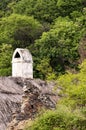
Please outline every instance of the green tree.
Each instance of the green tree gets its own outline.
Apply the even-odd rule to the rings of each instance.
[[[73,11],[77,11],[80,12],[81,11],[82,13],[83,7],[84,7],[86,6],[82,3],[86,0],[75,0],[77,1],[73,0],[58,0],[57,4],[59,11],[61,14],[61,16],[70,16],[70,15]]]
[[[37,63],[37,69],[36,67],[37,71],[36,69],[38,76],[39,74],[39,77],[43,79],[52,80],[56,78],[55,72],[53,70],[49,63],[49,59],[47,58],[42,59],[39,63],[38,65]]]
[[[28,46],[33,43],[34,43],[34,40],[38,38],[41,35],[42,31],[42,27],[40,23],[32,17],[24,16],[16,14],[12,14],[11,16],[0,19],[0,43],[3,43],[12,44],[12,45],[14,48],[19,47],[24,47]]]
[[[17,13],[23,14],[21,13],[28,15],[32,15],[37,19],[44,22],[44,21],[47,22],[51,23],[51,22],[59,16],[71,16],[71,13],[74,11],[82,12],[82,11],[85,6],[83,3],[86,1],[84,0],[75,0],[77,1],[73,0],[34,0],[36,1],[32,0],[23,0],[19,1],[16,5],[15,3],[13,10],[16,14]]]
[[[8,7],[9,4],[15,2],[16,3],[20,0],[1,0],[0,3],[0,17],[6,16],[10,10],[9,5]]]
[[[34,0],[36,1],[32,0],[22,0],[18,2],[19,3],[15,5],[14,8],[14,12],[22,14],[23,13],[27,15],[32,15],[37,19],[41,21],[49,22],[53,22],[51,21],[56,18],[58,15],[57,10],[58,10],[56,6],[57,0],[47,0],[49,1],[45,0]]]
[[[42,36],[39,40],[36,40],[35,47],[36,48],[35,55],[37,52],[37,56],[41,59],[39,61],[42,67],[41,60],[43,60],[45,58],[49,59],[48,61],[50,66],[52,67],[53,72],[55,72],[58,76],[58,74],[63,73],[65,72],[66,68],[73,68],[77,69],[78,62],[77,62],[79,58],[78,48],[80,40],[83,35],[86,31],[84,30],[85,24],[80,24],[86,21],[85,20],[84,15],[83,18],[78,18],[78,19],[75,23],[68,18],[57,18],[59,19],[55,20],[55,23],[52,28],[49,32],[44,32]]]
[[[4,44],[0,45],[0,76],[6,76],[11,75],[11,63],[13,50],[11,45],[9,45],[2,43]]]

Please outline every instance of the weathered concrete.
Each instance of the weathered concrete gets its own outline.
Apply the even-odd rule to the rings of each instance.
[[[12,59],[12,76],[15,77],[20,77],[33,79],[33,62],[31,52],[30,54],[29,50],[20,48],[17,48],[14,52]]]

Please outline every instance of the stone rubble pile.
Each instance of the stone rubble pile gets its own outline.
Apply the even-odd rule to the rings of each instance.
[[[15,111],[13,114],[13,119],[9,126],[7,130],[23,130],[23,128],[21,128],[21,129],[17,127],[20,122],[30,119],[32,120],[36,115],[38,112],[39,111],[43,108],[50,109],[55,109],[56,105],[57,102],[59,98],[56,94],[52,92],[52,88],[53,88],[55,84],[51,85],[53,84],[48,84],[45,82],[41,80],[33,80],[25,79],[24,82],[22,99],[21,106],[19,111]]]

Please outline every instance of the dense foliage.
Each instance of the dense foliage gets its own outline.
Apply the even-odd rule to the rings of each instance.
[[[49,58],[48,59],[47,61],[51,68],[52,68],[52,72],[53,72],[57,75],[64,72],[67,66],[77,69],[77,62],[79,58],[79,56],[78,49],[80,40],[83,36],[85,33],[85,28],[86,24],[80,24],[85,20],[86,23],[86,19],[83,14],[82,18],[80,17],[74,22],[67,17],[68,18],[64,18],[60,17],[57,19],[56,19],[54,24],[50,30],[51,31],[45,32],[44,32],[40,39],[35,41],[35,46],[37,49],[37,56],[38,54],[40,58],[39,60],[39,64],[34,68],[36,69],[43,73],[43,75],[46,76],[43,72],[43,70],[40,66],[42,61],[44,60],[45,65],[46,64],[45,59]],[[46,77],[42,77],[45,78],[47,78]],[[42,65],[43,67],[43,62]]]
[[[32,127],[27,128],[24,130],[85,130],[86,128],[86,117],[85,119],[84,114],[80,113],[82,112],[78,110],[78,109],[72,112],[72,110],[71,109],[66,107],[67,106],[58,106],[58,109],[53,111],[48,111],[46,112],[38,118],[37,118],[32,126]]]
[[[2,43],[4,44],[0,45],[0,76],[4,76],[11,75],[11,66],[10,68],[11,64],[11,59],[13,50],[11,45],[6,44]]]
[[[22,14],[23,13],[27,15],[32,15],[36,18],[41,21],[50,22],[50,23],[59,16],[63,16],[64,17],[69,15],[70,16],[72,15],[70,14],[74,11],[78,11],[80,10],[82,11],[84,6],[85,6],[83,2],[85,2],[85,0],[75,0],[77,1],[71,0],[34,0],[36,1],[32,0],[22,0],[17,3],[19,4],[14,5],[14,9],[13,10],[14,12]]]
[[[62,101],[62,103],[68,106],[72,106],[72,109],[74,106],[74,108],[78,106],[78,107],[82,107],[86,105],[86,78],[85,80],[86,73],[86,60],[80,65],[79,69],[80,67],[80,72],[76,74],[72,74],[70,73],[63,75],[58,78],[58,85],[62,86],[64,88],[61,92],[62,95],[62,93],[66,95],[65,96]]]
[[[86,4],[85,0],[34,0],[2,0],[0,3],[0,48],[2,49],[5,45],[9,47],[10,45],[12,49],[12,50],[7,49],[9,53],[12,54],[15,48],[19,47],[28,48],[31,52],[33,54],[34,64],[34,77],[38,77],[44,79],[55,79],[58,75],[63,74],[64,74],[67,69],[71,70],[71,68],[75,70],[78,70],[78,64],[79,64],[81,60],[80,61],[81,56],[85,58],[83,53],[82,55],[80,49],[82,44],[81,42],[86,36]],[[3,75],[10,75],[11,73],[11,60],[12,56],[10,54],[7,62],[5,59],[6,54],[5,51],[3,56],[3,51],[0,52],[1,56],[0,69],[1,69],[0,73],[1,77]],[[8,71],[9,72],[5,71],[8,67]],[[4,66],[5,63],[5,67],[1,67]],[[8,65],[9,62],[9,66]]]
[[[42,29],[42,25],[36,20],[32,17],[28,17],[24,15],[22,16],[18,14],[13,14],[7,17],[2,18],[0,21],[0,30],[1,28],[0,35],[0,43],[3,44],[1,43],[11,44],[14,49],[17,47],[24,47],[28,46],[33,43],[34,43],[34,40],[38,38],[41,33]]]

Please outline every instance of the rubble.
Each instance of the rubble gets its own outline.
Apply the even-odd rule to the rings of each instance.
[[[26,79],[22,82],[24,82],[23,91],[22,100],[21,105],[20,112],[14,113],[13,116],[14,117],[12,122],[10,124],[8,128],[8,130],[16,130],[17,127],[17,130],[19,130],[18,128],[18,124],[19,126],[20,122],[27,121],[28,119],[32,119],[30,120],[34,119],[34,118],[40,109],[41,110],[42,108],[51,109],[55,109],[57,101],[58,101],[59,97],[54,93],[53,92],[52,90],[55,84],[51,85],[53,84],[51,82],[50,84],[45,82],[41,80],[34,80]],[[23,130],[22,128],[21,130]],[[12,127],[13,126],[15,127]]]
[[[27,120],[33,120],[37,114],[42,108],[51,109],[55,109],[57,101],[59,100],[59,96],[53,92],[53,87],[54,89],[55,83],[53,82],[49,83],[45,81],[38,79],[27,79],[21,78],[5,77],[1,77],[0,80],[0,130],[20,130],[20,125],[23,123],[27,122]],[[23,126],[21,126],[21,129],[22,130],[23,130]]]

